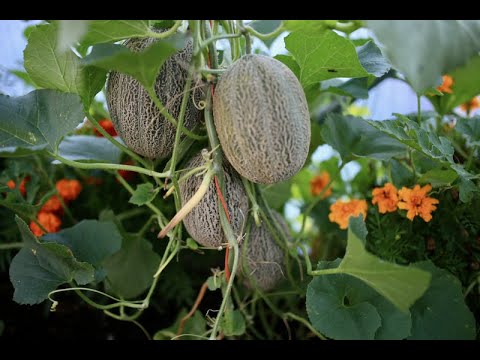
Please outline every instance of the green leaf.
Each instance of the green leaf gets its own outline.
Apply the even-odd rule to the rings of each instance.
[[[458,174],[452,170],[433,169],[420,176],[422,177],[418,180],[419,184],[431,184],[433,188],[450,185],[458,178]]]
[[[176,339],[183,340],[198,340],[205,339],[198,337],[206,332],[207,324],[205,319],[201,312],[197,310],[186,322],[182,332],[182,336]],[[154,340],[169,340],[177,336],[178,329],[182,319],[187,315],[187,311],[183,308],[178,315],[176,321],[169,327],[165,329],[160,330],[155,333],[153,337]],[[192,334],[198,336],[189,336],[186,334]]]
[[[221,324],[221,328],[224,332],[226,336],[239,336],[244,334],[246,329],[246,325],[245,320],[242,314],[239,310],[227,310],[225,312],[220,324]]]
[[[141,294],[149,287],[153,280],[153,276],[160,262],[160,257],[152,249],[152,244],[145,239],[127,235],[124,235],[121,250],[106,259],[103,263],[103,265],[107,272],[107,283],[116,294],[127,299],[135,298]]]
[[[141,52],[134,52],[122,45],[110,44],[100,44],[94,46],[91,53],[83,59],[83,63],[87,65],[93,65],[108,70],[113,70],[127,74],[132,76],[136,79],[146,88],[151,88],[154,84],[161,67],[166,60],[177,51],[185,46],[185,37],[179,33],[164,40],[160,40],[154,43],[145,50]]]
[[[102,88],[105,82],[106,76],[106,72],[103,70],[82,65],[78,56],[70,50],[62,51],[57,48],[57,24],[49,24],[47,25],[40,25],[32,31],[29,37],[27,46],[24,51],[24,66],[32,81],[40,87],[58,90],[63,92],[74,93],[80,95],[87,108],[93,98]]]
[[[429,261],[426,261],[416,264],[417,267],[430,272],[432,276],[431,285],[427,291],[414,305],[411,309],[413,323],[412,328],[412,334],[408,339],[423,340],[474,340],[476,337],[476,329],[475,318],[465,303],[462,291],[462,286],[459,280],[446,270],[438,268]]]
[[[453,158],[454,148],[448,139],[444,137],[440,137],[433,132],[427,131],[419,126],[418,124],[403,116],[398,115],[400,118],[394,120],[376,121],[369,121],[367,122],[384,133],[408,146],[421,152],[432,159],[447,162],[453,162]]]
[[[315,328],[327,336],[336,339],[402,339],[410,335],[411,321],[410,314],[401,312],[382,296],[360,280],[345,274],[331,274],[333,275],[317,276],[311,281],[307,289],[307,310],[310,320]],[[319,262],[318,269],[335,268],[340,264],[340,258],[330,263],[324,262]]]
[[[119,163],[122,154],[120,149],[114,145],[106,138],[82,135],[77,135],[73,136],[66,136],[60,144],[58,149],[59,155],[67,159],[77,161],[91,161],[96,162]],[[52,163],[61,163],[56,160]]]
[[[354,45],[347,39],[330,30],[314,34],[301,32],[293,32],[285,38],[285,46],[293,55],[300,68],[299,79],[303,87],[328,79],[339,77],[347,77],[351,78],[368,76],[368,72],[364,69],[359,61]]]
[[[144,205],[152,201],[157,195],[160,190],[159,186],[155,189],[151,183],[146,183],[138,185],[128,202],[136,205],[140,206]]]
[[[466,63],[472,56],[477,55],[480,50],[480,20],[368,20],[366,25],[373,30],[377,38],[384,46],[384,51],[393,65],[405,75],[417,93],[422,93],[429,88],[438,86],[441,82],[441,75],[448,73],[457,67]]]
[[[270,207],[277,210],[281,210],[286,202],[290,199],[291,195],[290,189],[291,185],[291,181],[280,182],[275,184],[269,185],[261,185],[260,188]]]
[[[250,26],[257,31],[263,34],[267,34],[272,32],[280,26],[281,22],[281,20],[260,20],[253,22]],[[275,41],[276,37],[273,37],[273,38],[262,40],[268,48],[269,47],[270,47],[274,41]]]
[[[62,138],[69,132],[75,129],[78,124],[82,122],[84,117],[80,98],[74,94],[67,94],[52,90],[35,90],[24,96],[13,98],[8,96],[0,95],[0,155],[5,156],[22,156],[44,149],[55,152]]]
[[[356,49],[359,61],[365,70],[376,77],[381,77],[390,70],[391,66],[387,59],[383,55],[377,45],[373,41],[369,41],[362,46],[358,46]]]
[[[327,91],[340,95],[345,96],[349,96],[360,99],[368,99],[368,78],[358,78],[352,79],[345,81],[338,79],[332,79],[321,82],[321,89]]]
[[[472,144],[473,145],[480,145],[480,116],[476,116],[471,118],[463,118],[458,120],[454,128],[459,132],[467,136]]]
[[[300,81],[300,67],[294,58],[290,55],[279,54],[274,57],[276,59],[280,61],[286,65],[295,75]]]
[[[353,156],[366,157],[382,160],[387,160],[394,156],[400,155],[405,153],[405,147],[399,141],[394,141],[388,136],[377,130],[366,121],[359,117],[345,116],[338,114],[330,114],[327,118],[322,126],[321,134],[325,142],[332,146],[336,150],[340,153],[345,162]]]
[[[108,42],[117,42],[117,41],[133,37],[143,37],[148,36],[151,32],[148,20],[90,20],[88,26],[87,33],[83,38],[82,42],[90,45]]]
[[[13,259],[10,268],[10,278],[15,290],[13,298],[14,301],[21,304],[34,304],[39,303],[46,299],[49,293],[62,284],[74,281],[79,285],[84,285],[94,280],[94,268],[90,264],[78,261],[69,248],[60,244],[52,243],[42,243],[31,233],[27,225],[23,220],[16,216],[15,220],[19,228],[22,238],[24,242],[24,246]]]
[[[409,308],[428,288],[430,280],[430,274],[414,267],[407,267],[387,262],[367,252],[363,244],[365,242],[367,230],[365,225],[361,217],[351,217],[349,223],[347,248],[344,258],[338,269],[340,273],[346,273],[362,280],[385,297],[401,311],[407,312]]]
[[[221,288],[222,284],[222,279],[217,276],[213,275],[209,277],[208,276],[207,283],[208,288],[210,291],[214,291]]]
[[[332,275],[317,276],[308,284],[306,305],[307,311],[310,321],[315,328],[330,338],[342,340],[353,339],[363,340],[373,339],[377,330],[381,325],[381,319],[379,314],[373,305],[365,301],[355,302],[351,302],[348,296],[351,292],[362,295],[364,291],[368,293],[370,289],[359,281],[355,283],[355,279],[346,275]],[[323,269],[332,267],[327,264],[319,263],[318,269]],[[339,259],[331,264],[338,266]],[[356,284],[357,288],[353,288]]]
[[[459,187],[459,196],[460,200],[464,203],[469,203],[472,198],[474,193],[479,191],[478,187],[470,180],[465,178],[460,178]]]
[[[62,230],[57,233],[52,233],[44,235],[42,241],[60,244],[67,246],[78,260],[86,262],[93,265],[99,269],[103,260],[120,250],[122,242],[122,237],[118,230],[116,225],[112,222],[102,222],[95,220],[83,220],[72,227]]]
[[[408,187],[414,184],[414,177],[412,171],[410,170],[404,165],[400,162],[392,158],[389,163],[390,167],[390,174],[391,180],[394,186],[400,188],[404,186]]]

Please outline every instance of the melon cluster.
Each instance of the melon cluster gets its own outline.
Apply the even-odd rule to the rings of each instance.
[[[297,78],[287,66],[275,59],[261,55],[245,55],[226,69],[219,79],[213,100],[214,123],[222,149],[226,158],[224,162],[225,182],[225,198],[235,234],[242,234],[245,221],[248,214],[248,199],[240,175],[255,183],[272,184],[289,179],[301,169],[307,158],[310,140],[310,117],[304,92]],[[176,129],[159,111],[141,84],[130,76],[112,71],[109,75],[107,90],[107,104],[116,130],[127,146],[140,155],[153,159],[171,156]],[[249,284],[269,291],[283,278],[284,254],[264,223],[260,227],[252,226],[248,243],[242,249],[242,266]],[[194,240],[206,247],[219,248],[227,243],[220,223],[218,195],[213,182],[203,198],[184,219],[184,225]],[[156,82],[155,91],[160,99],[174,117],[178,117],[189,64],[192,60],[192,41],[163,64]],[[182,204],[186,203],[200,187],[202,177],[191,176],[179,185]],[[191,129],[200,121],[200,111],[195,107],[194,100],[190,95],[184,122],[186,128]],[[155,39],[130,39],[124,44],[133,51],[141,51],[153,43]],[[185,168],[194,168],[202,165],[204,160],[200,152],[186,163]],[[288,236],[288,227],[280,214],[274,214]]]

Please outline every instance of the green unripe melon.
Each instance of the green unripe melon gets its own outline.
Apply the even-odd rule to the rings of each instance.
[[[138,154],[152,159],[169,157],[172,153],[176,129],[160,112],[142,85],[131,76],[111,70],[108,79],[106,93],[107,104],[113,124],[118,134],[128,147]],[[155,84],[156,94],[172,116],[177,119],[179,114],[185,85],[188,74],[189,65],[192,59],[193,46],[191,39],[183,49],[175,54],[166,61],[161,68]],[[194,106],[194,101],[199,102],[199,92],[194,92],[196,100],[191,93],[184,120],[184,126],[190,130],[194,128],[200,120],[201,112]],[[125,46],[135,52],[141,52],[157,40],[153,38],[132,38],[125,41]]]
[[[268,291],[274,288],[285,276],[284,252],[280,246],[278,245],[266,224],[262,223],[259,227],[252,225],[248,239],[242,244],[241,253],[242,254],[241,261],[244,274],[247,279],[246,284],[249,288],[253,288],[255,283],[262,291]],[[273,212],[274,217],[279,224],[287,239],[291,240],[290,234],[288,226],[283,218],[280,214]]]
[[[219,202],[216,187],[213,180],[204,197],[183,220],[185,226],[188,232],[194,240],[204,246],[217,248],[228,242],[221,227],[219,211]],[[233,168],[225,161],[223,165],[225,177],[225,191],[224,196],[230,216],[232,228],[235,234],[239,236],[243,230],[243,225],[248,214],[248,198],[240,178]],[[203,176],[197,176],[193,175],[180,184],[180,193],[182,204],[184,204],[193,196],[200,186]],[[186,164],[185,168],[194,168],[202,165],[204,162],[201,152]]]
[[[304,164],[308,154],[311,134],[309,112],[304,92],[299,82],[290,69],[278,60],[266,56],[253,54],[244,56],[230,66],[222,75],[216,87],[213,103],[213,109],[215,125],[222,148],[230,163],[240,175],[256,183],[270,184],[286,180],[298,172]]]

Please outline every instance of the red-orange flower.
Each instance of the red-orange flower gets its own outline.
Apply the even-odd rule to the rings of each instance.
[[[21,182],[19,186],[19,190],[22,195],[22,196],[26,196],[26,187],[25,189],[26,184],[30,179],[29,175],[28,177],[27,175]],[[16,184],[13,180],[9,180],[7,183],[7,185],[11,190],[15,189],[16,185]]]
[[[111,120],[107,119],[103,119],[99,121],[99,125],[109,134],[112,136],[117,136],[117,133]],[[94,129],[94,134],[99,137],[103,137],[103,136],[95,127]]]
[[[124,170],[118,170],[119,175],[127,181],[128,181],[132,180],[135,176],[136,173],[134,171]],[[123,165],[132,165],[135,163],[130,159],[123,163]]]
[[[372,194],[373,195],[372,204],[378,204],[379,212],[383,214],[387,212],[393,212],[397,210],[398,197],[397,194],[397,189],[394,185],[390,183],[386,183],[383,187],[375,188],[373,189]]]
[[[61,197],[66,201],[76,200],[82,189],[82,186],[78,180],[62,179],[56,182],[56,188]]]
[[[419,185],[415,185],[413,189],[411,189],[404,187],[398,192],[399,198],[398,208],[402,209],[407,210],[407,218],[413,221],[414,217],[418,215],[425,221],[428,222],[432,219],[431,211],[432,213],[436,208],[435,204],[439,204],[439,200],[427,196],[427,193],[432,189],[431,185],[427,184],[421,188]]]
[[[40,211],[41,212],[50,212],[59,215],[59,216],[63,215],[64,210],[60,200],[57,195],[53,195],[42,207]]]
[[[443,93],[447,93],[452,94],[453,92],[452,87],[454,83],[454,82],[453,78],[449,75],[443,75],[442,78],[443,82],[439,87],[438,85],[437,90]]]
[[[346,201],[338,200],[330,206],[329,220],[338,224],[341,229],[347,229],[350,216],[356,217],[362,214],[364,220],[366,219],[368,206],[365,200],[352,199],[354,200]]]
[[[475,97],[465,103],[460,105],[460,108],[467,113],[469,113],[475,110],[476,109],[480,108],[480,99],[477,97]]]
[[[61,225],[61,220],[55,214],[47,212],[39,212],[37,216],[37,220],[45,229],[48,233],[55,232],[59,232]],[[30,228],[33,234],[38,237],[44,234],[43,230],[33,221],[30,224]]]
[[[328,172],[325,171],[321,173],[321,174],[314,177],[310,180],[310,187],[312,195],[317,196],[323,191],[322,199],[323,199],[331,195],[332,191],[331,187],[325,190],[324,192],[324,190],[327,185],[329,184],[330,180],[330,176]]]

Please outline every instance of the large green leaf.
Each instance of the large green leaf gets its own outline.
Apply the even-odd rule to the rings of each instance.
[[[393,140],[388,136],[373,127],[367,122],[361,118],[350,116],[345,116],[338,114],[330,114],[327,118],[322,126],[321,132],[323,140],[339,152],[343,160],[349,160],[352,156],[367,157],[382,160],[387,160],[394,156],[404,154],[406,150],[405,146],[398,141]]]
[[[76,127],[83,119],[82,105],[78,95],[62,93],[54,90],[35,90],[24,96],[14,98],[0,94],[0,155],[5,156],[19,156],[26,155],[34,151],[45,149],[55,152],[62,138]]]
[[[357,47],[356,49],[360,63],[366,71],[376,77],[380,77],[386,73],[390,70],[391,66],[387,59],[383,55],[377,45],[373,41],[369,41],[363,45]]]
[[[92,161],[96,162],[119,163],[121,156],[121,150],[110,142],[108,139],[101,137],[96,137],[84,135],[77,135],[73,136],[66,136],[60,144],[58,149],[59,155],[70,160],[79,161]],[[54,163],[59,163],[58,161],[54,161]]]
[[[147,88],[151,88],[155,82],[158,72],[165,61],[173,54],[185,46],[185,37],[181,34],[176,34],[164,40],[160,40],[154,43],[145,50],[141,52],[134,52],[122,45],[112,44],[100,44],[94,46],[91,53],[82,60],[84,64],[97,66],[106,70],[115,70],[132,76]]]
[[[401,312],[382,296],[360,280],[345,274],[335,274],[326,276],[317,276],[308,284],[306,305],[310,320],[315,328],[327,336],[336,339],[402,339],[410,335],[411,321],[410,314]],[[337,268],[340,262],[340,258],[330,263],[324,262],[319,262],[318,269]]]
[[[446,270],[438,268],[429,261],[415,264],[419,268],[429,271],[432,275],[431,285],[425,294],[415,303],[411,309],[413,323],[411,339],[424,340],[474,340],[476,337],[476,325],[474,316],[465,303],[462,291],[462,286],[459,280]]]
[[[424,294],[428,287],[430,282],[430,273],[411,266],[409,267],[387,262],[373,255],[366,250],[363,243],[366,237],[367,229],[361,217],[351,217],[349,223],[347,247],[345,255],[338,269],[340,273],[346,273],[362,280],[386,298],[400,310],[406,312],[413,303]]]
[[[78,56],[71,50],[64,50],[58,49],[57,42],[57,23],[45,25],[39,25],[32,32],[29,37],[27,46],[24,51],[24,66],[32,81],[37,85],[44,88],[59,90],[64,92],[79,94],[87,107],[93,98],[102,88],[105,82],[106,76],[106,71],[96,68],[82,65]]]
[[[477,55],[480,50],[480,20],[369,20],[366,25],[372,29],[379,40],[384,46],[384,51],[393,65],[405,75],[417,93],[422,93],[429,88],[441,85],[441,75],[449,72],[457,67],[466,63],[472,56]]]
[[[87,33],[83,38],[82,42],[91,45],[99,43],[114,42],[133,37],[143,37],[148,36],[151,32],[148,20],[90,20],[88,26]]]
[[[303,88],[327,79],[339,77],[349,77],[351,78],[368,76],[368,72],[363,68],[358,58],[356,50],[352,42],[330,30],[317,33],[293,32],[285,38],[285,46],[293,55],[300,68],[299,78]]]
[[[432,169],[425,173],[421,177],[418,181],[419,184],[430,184],[434,188],[444,186],[449,186],[458,178],[458,174],[454,171],[449,169],[445,170],[441,169]]]
[[[39,303],[46,299],[49,293],[62,284],[74,281],[79,285],[84,285],[94,280],[94,268],[90,264],[83,262],[79,262],[68,247],[55,243],[44,243],[39,241],[30,231],[27,224],[23,220],[16,216],[15,220],[18,226],[24,242],[24,246],[13,259],[10,268],[10,279],[15,289],[13,300],[21,304],[34,304]]]
[[[72,227],[61,231],[57,233],[48,234],[43,236],[42,241],[60,244],[67,246],[78,260],[86,262],[93,265],[98,269],[104,259],[120,250],[122,242],[122,237],[116,226],[113,222],[102,222],[95,220],[83,220]]]
[[[121,296],[128,299],[133,298],[139,295],[149,287],[153,280],[153,276],[160,261],[160,257],[152,249],[152,244],[145,239],[127,235],[123,235],[122,249],[106,259],[103,264],[107,272],[107,283],[117,295]]]

